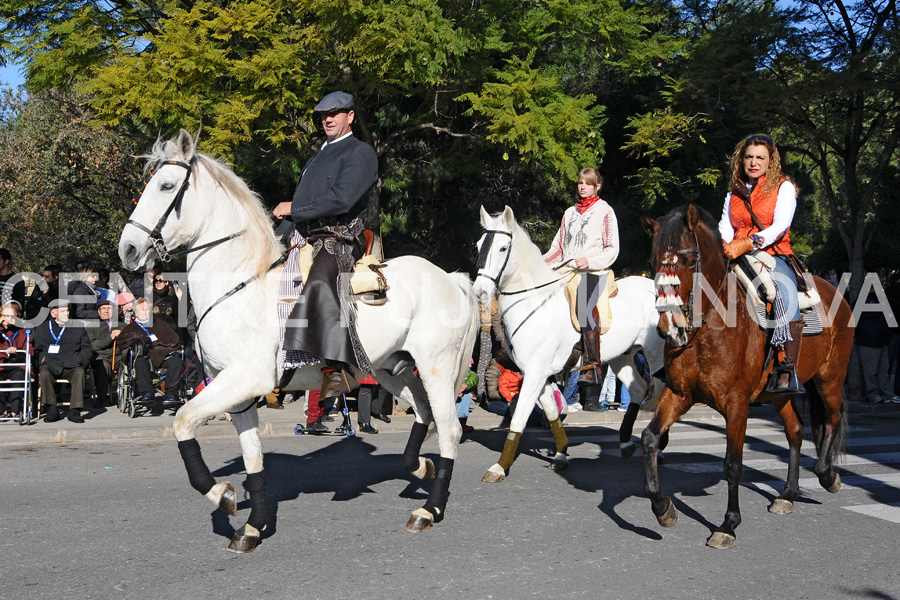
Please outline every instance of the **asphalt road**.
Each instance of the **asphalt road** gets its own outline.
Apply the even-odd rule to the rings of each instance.
[[[0,446],[2,599],[224,598],[497,599],[543,598],[638,599],[900,598],[900,575],[897,570],[900,530],[900,414],[855,417],[840,493],[830,495],[816,485],[807,460],[801,475],[805,496],[791,515],[770,515],[765,509],[784,476],[787,453],[783,437],[763,406],[750,421],[742,501],[743,521],[733,550],[711,550],[704,541],[724,516],[726,492],[721,469],[723,421],[707,420],[677,424],[661,475],[665,492],[674,495],[681,519],[672,530],[659,527],[644,496],[640,456],[624,462],[619,455],[614,425],[569,427],[571,468],[559,474],[548,469],[549,432],[528,430],[509,478],[500,484],[483,483],[480,476],[499,457],[504,431],[475,431],[460,446],[446,519],[429,532],[410,535],[402,529],[411,511],[423,504],[429,484],[413,481],[398,464],[407,436],[395,430],[354,438],[277,436],[264,438],[266,472],[276,517],[273,531],[252,555],[235,555],[224,551],[231,536],[250,511],[246,499],[231,520],[189,487],[174,440],[15,444]],[[244,478],[237,439],[202,439],[203,453],[218,480],[229,479],[239,487]],[[428,439],[425,452],[436,458],[436,442]]]

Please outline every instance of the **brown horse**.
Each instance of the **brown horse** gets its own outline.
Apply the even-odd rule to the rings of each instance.
[[[803,427],[791,396],[764,392],[772,367],[767,362],[766,334],[746,310],[746,292],[733,276],[728,276],[716,222],[706,211],[692,205],[674,210],[658,221],[643,216],[643,228],[653,237],[652,262],[656,272],[677,273],[684,305],[678,310],[662,312],[659,331],[667,336],[665,360],[667,383],[654,416],[642,436],[645,471],[645,491],[660,524],[671,528],[678,518],[672,500],[662,494],[657,469],[657,451],[661,435],[696,402],[704,403],[720,412],[726,419],[727,446],[724,467],[728,488],[728,501],[724,522],[709,537],[706,545],[723,549],[734,545],[736,528],[741,522],[738,493],[742,477],[742,456],[750,402],[771,400],[783,422],[789,446],[789,464],[785,488],[768,509],[771,513],[791,513],[794,499],[799,496],[799,466]],[[814,440],[818,455],[814,470],[822,486],[831,493],[840,489],[840,478],[833,467],[835,458],[843,452],[846,430],[842,388],[852,344],[851,309],[834,287],[818,277],[812,279],[825,307],[834,315],[829,323],[823,314],[824,332],[804,339],[797,369],[799,379],[806,384]],[[719,311],[729,298],[734,301],[730,311]],[[700,276],[709,284],[707,290],[697,289]]]

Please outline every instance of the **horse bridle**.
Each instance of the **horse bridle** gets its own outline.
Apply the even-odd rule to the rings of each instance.
[[[688,268],[693,268],[694,272],[692,278],[702,274],[702,256],[698,237],[695,230],[692,230],[695,246],[678,250],[674,254],[682,256],[689,254],[696,254],[695,265],[688,265]],[[681,310],[686,322],[686,332],[690,337],[693,332],[693,301],[695,290],[695,286],[691,284],[691,288],[686,305],[682,305]],[[714,306],[712,302],[709,308],[704,312],[700,324],[696,327],[699,329],[706,321],[707,316]],[[727,277],[723,277],[715,296],[717,299],[723,288]],[[730,260],[726,259],[726,275]]]
[[[513,236],[511,232],[500,230],[485,230],[485,238],[476,261],[476,277],[484,277],[495,283],[495,295],[515,295],[524,293],[543,288],[563,280],[562,277],[556,279],[537,286],[511,292],[507,291],[503,291],[499,289],[499,281],[508,263],[511,252],[507,252],[502,266],[494,277],[482,272],[487,260],[487,254],[493,243],[494,235],[499,234],[506,235],[512,240]]]
[[[173,258],[215,246],[235,238],[243,234],[245,230],[218,239],[180,252],[172,253],[168,250],[162,237],[161,232],[173,210],[180,216],[183,198],[190,184],[190,178],[197,160],[195,155],[187,163],[177,160],[162,161],[154,165],[157,169],[167,165],[178,166],[185,169],[186,175],[177,193],[152,230],[140,223],[132,219],[127,219],[126,224],[131,224],[147,233],[152,246],[156,252],[161,262],[169,262]]]

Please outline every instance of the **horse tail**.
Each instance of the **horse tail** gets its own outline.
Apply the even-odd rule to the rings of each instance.
[[[826,414],[824,401],[817,388],[813,383],[809,382],[806,386],[807,393],[805,397],[810,419],[812,440],[815,445],[818,457],[821,453],[826,430]],[[832,464],[845,455],[847,438],[849,430],[847,400],[842,393],[841,406],[841,417],[833,433],[833,439],[829,449],[828,459]]]
[[[480,319],[479,304],[470,277],[463,273],[450,273],[450,277],[457,285],[463,293],[469,308],[469,322],[457,357],[459,368],[456,384],[456,392],[460,389],[466,376],[474,349],[480,327]]]

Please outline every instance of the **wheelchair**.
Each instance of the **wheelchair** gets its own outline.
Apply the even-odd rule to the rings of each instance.
[[[116,385],[117,406],[121,413],[127,413],[130,418],[134,418],[141,414],[145,414],[155,409],[178,409],[188,400],[183,373],[169,373],[165,367],[153,368],[151,362],[151,371],[153,390],[153,398],[145,399],[137,394],[136,389],[137,384],[136,363],[139,358],[147,354],[146,344],[136,343],[123,351],[121,357],[117,358],[115,379]],[[167,400],[157,397],[157,393],[165,393],[167,383],[175,379],[179,380],[178,393],[174,400]],[[184,350],[178,350],[170,353],[167,357],[177,354],[184,361]]]

